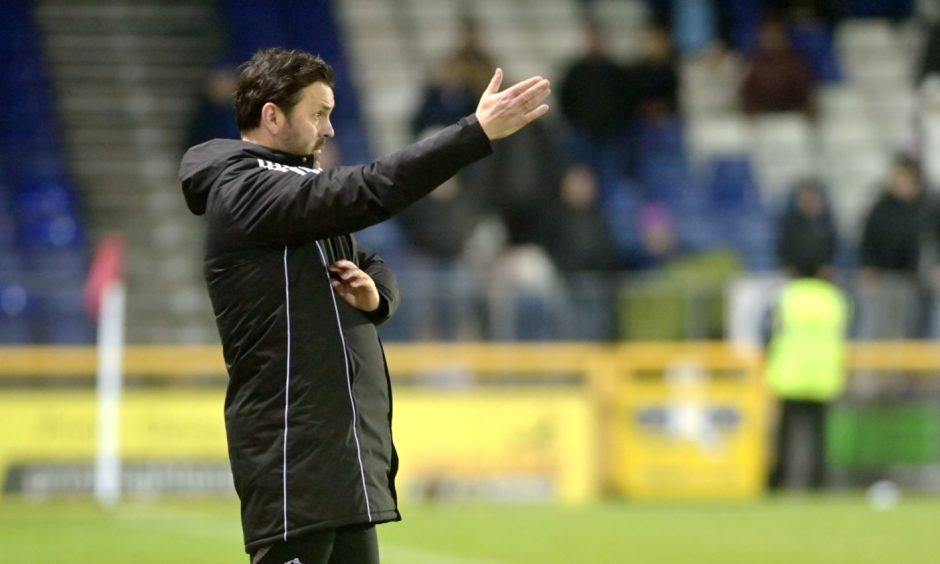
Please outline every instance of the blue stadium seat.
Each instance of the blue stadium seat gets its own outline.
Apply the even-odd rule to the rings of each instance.
[[[68,176],[63,154],[48,71],[43,59],[39,31],[34,20],[34,2],[27,0],[5,0],[0,25],[0,101],[8,110],[0,115],[0,342],[20,344],[37,342],[90,343],[87,320],[79,320],[74,313],[78,311],[74,295],[63,305],[58,297],[63,289],[82,289],[88,265],[84,255],[85,232],[75,192],[66,180]]]
[[[86,241],[84,225],[75,215],[62,214],[23,221],[17,227],[17,242],[23,251],[34,251],[64,249],[80,249]]]
[[[761,205],[759,188],[750,161],[747,157],[723,157],[715,159],[712,163],[709,177],[706,183],[709,205],[718,210],[741,209],[760,209]]]
[[[723,218],[722,223],[724,234],[731,247],[737,250],[749,270],[764,271],[771,270],[777,267],[774,249],[775,235],[775,225],[771,218],[757,211],[750,211]]]
[[[807,59],[811,64],[817,76],[822,82],[830,84],[841,82],[843,78],[843,73],[834,47],[833,34],[829,29],[822,25],[811,26],[802,24],[791,29],[790,36],[794,45]]]
[[[74,190],[66,182],[54,181],[42,181],[30,183],[20,186],[13,195],[13,211],[21,221],[29,221],[39,218],[57,217],[64,215],[76,215],[78,210],[77,197]]]
[[[0,240],[0,281],[5,280],[19,280],[23,278],[23,270],[22,261],[18,252],[15,251],[12,245],[7,243],[6,241]]]
[[[9,345],[20,345],[34,342],[34,323],[36,316],[36,310],[33,298],[25,285],[17,281],[0,279],[0,344]]]
[[[758,30],[766,7],[765,2],[750,0],[725,0],[730,27],[729,32],[732,48],[741,52],[749,52],[757,46]]]
[[[643,155],[685,155],[683,126],[678,118],[653,121],[644,119],[635,128],[634,138]]]
[[[843,0],[840,5],[842,9],[842,16],[858,18],[886,18],[899,19],[911,16],[914,8],[914,0]]]
[[[16,222],[14,217],[10,211],[9,205],[2,191],[0,191],[0,249],[8,248],[12,248],[15,241],[15,232]]]
[[[76,288],[83,287],[88,274],[89,262],[85,249],[53,248],[37,248],[20,252],[21,262],[25,276],[25,281],[34,289],[41,290],[45,293],[57,292],[64,288]]]
[[[639,164],[637,175],[644,188],[644,193],[647,199],[668,202],[674,202],[679,200],[691,182],[690,173],[688,169],[688,164],[684,156],[668,155],[649,157]]]
[[[640,245],[640,232],[636,220],[643,205],[642,189],[640,185],[629,181],[622,181],[602,199],[602,210],[611,228],[611,232],[621,260],[626,260],[632,250]]]
[[[722,214],[715,213],[706,207],[683,207],[675,212],[677,234],[680,246],[684,251],[695,252],[723,247],[726,243],[726,238],[721,225],[723,218]]]
[[[87,314],[80,285],[76,290],[44,297],[38,301],[37,308],[39,315],[37,331],[42,342],[53,344],[68,345],[89,344],[93,342],[95,335],[94,326]]]

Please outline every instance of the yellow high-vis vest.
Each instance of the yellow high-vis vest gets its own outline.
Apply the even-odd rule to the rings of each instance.
[[[846,298],[839,288],[828,282],[814,278],[796,279],[787,285],[781,294],[775,331],[771,341],[767,360],[766,373],[771,388],[778,397],[785,399],[827,401],[837,397],[844,389],[846,381],[846,334],[849,312]]]

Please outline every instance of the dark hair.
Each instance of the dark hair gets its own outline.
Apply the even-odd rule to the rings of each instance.
[[[287,113],[299,102],[301,90],[316,82],[322,82],[333,88],[333,68],[317,55],[298,50],[289,50],[281,48],[270,48],[257,51],[250,60],[239,67],[239,79],[235,97],[235,109],[237,125],[242,132],[253,129],[260,124],[261,110],[265,103],[272,102]]]
[[[919,179],[923,177],[922,167],[920,161],[915,157],[907,153],[902,152],[897,154],[894,161],[894,169],[903,168],[908,170],[911,172]]]

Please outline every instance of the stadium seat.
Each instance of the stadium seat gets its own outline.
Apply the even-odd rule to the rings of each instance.
[[[845,157],[851,157],[862,154],[882,153],[882,142],[872,122],[868,119],[862,119],[858,116],[841,115],[824,116],[819,126],[822,153],[822,157],[826,163]]]
[[[749,147],[749,130],[743,118],[735,114],[722,114],[697,117],[690,122],[687,133],[691,152],[696,162],[701,163],[707,163],[716,158],[729,156],[746,154]]]
[[[77,197],[73,189],[66,183],[59,181],[41,181],[20,186],[15,192],[13,198],[13,208],[19,219],[23,221],[29,221],[39,218],[44,218],[65,215],[73,215],[77,213]]]
[[[794,113],[763,116],[757,118],[750,123],[750,154],[762,194],[772,200],[798,180],[815,175],[817,167],[816,149],[812,126],[803,114]]]
[[[8,211],[8,206],[5,200],[5,195],[0,189],[0,250],[12,249],[15,242],[15,232],[16,222],[12,214]]]
[[[633,136],[638,147],[641,158],[647,155],[665,155],[681,157],[685,156],[684,129],[682,124],[678,117],[659,121],[643,120],[635,126]]]
[[[21,264],[31,287],[44,290],[59,290],[64,287],[82,287],[88,273],[89,263],[86,251],[82,249],[60,248],[20,249]]]
[[[750,122],[750,153],[753,158],[764,161],[779,158],[804,161],[810,167],[814,152],[812,126],[804,115],[796,113],[783,113],[758,117]]]
[[[35,309],[33,298],[25,285],[17,281],[0,279],[0,344],[7,345],[19,345],[32,343],[34,339],[34,329]]]
[[[637,177],[643,187],[643,192],[648,199],[669,202],[679,199],[690,181],[690,177],[687,163],[684,156],[670,155],[661,156],[648,156],[638,164],[638,172]]]
[[[675,216],[682,219],[677,222],[676,229],[681,249],[691,253],[723,247],[726,239],[721,226],[724,214],[718,213],[704,205],[683,205],[674,209]]]
[[[49,344],[68,345],[89,344],[94,341],[94,327],[86,312],[84,298],[81,291],[81,285],[70,291],[49,295],[39,300],[37,307],[39,311],[38,331],[41,341]]]
[[[738,252],[746,268],[753,271],[766,271],[777,267],[774,251],[774,242],[776,237],[774,221],[771,217],[758,212],[750,212],[722,219],[724,235],[730,246]]]
[[[23,271],[22,262],[19,255],[7,241],[0,239],[0,280],[19,280],[23,278]],[[1,231],[0,236],[4,236]],[[2,223],[0,229],[3,229]]]
[[[730,27],[729,31],[732,47],[740,52],[751,52],[757,45],[757,36],[761,21],[764,16],[764,3],[751,0],[725,0],[725,6],[729,13]]]
[[[914,0],[893,0],[889,1],[881,0],[845,0],[840,4],[841,10],[841,15],[854,18],[884,18],[899,19],[907,17],[912,14],[914,7]]]
[[[810,61],[817,76],[824,83],[839,83],[843,78],[843,72],[835,50],[833,34],[828,28],[822,25],[799,25],[791,29],[790,37],[795,47]]]
[[[638,225],[636,220],[643,205],[642,187],[635,182],[624,180],[612,188],[607,194],[603,195],[601,208],[611,228],[611,232],[620,255],[624,259],[629,255],[630,251],[639,245],[640,237]]]
[[[750,160],[746,158],[729,158],[717,158],[712,164],[710,176],[706,184],[709,206],[716,210],[753,209],[760,209],[760,194],[756,180]]]
[[[11,0],[4,3],[3,17],[0,21],[0,100],[10,110],[0,116],[0,307],[0,342],[22,344],[43,341],[47,335],[40,330],[42,316],[65,320],[69,312],[39,306],[53,292],[61,292],[63,288],[82,288],[85,267],[76,265],[81,259],[60,260],[63,248],[68,256],[81,257],[85,236],[76,193],[68,183],[49,75],[43,56],[40,32],[34,21],[34,3],[26,0]],[[56,338],[56,342],[88,342],[87,333],[81,340]]]

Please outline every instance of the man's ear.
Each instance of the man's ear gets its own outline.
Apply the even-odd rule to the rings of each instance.
[[[277,105],[272,102],[266,102],[261,109],[261,125],[269,134],[274,135],[278,134],[286,118]]]

